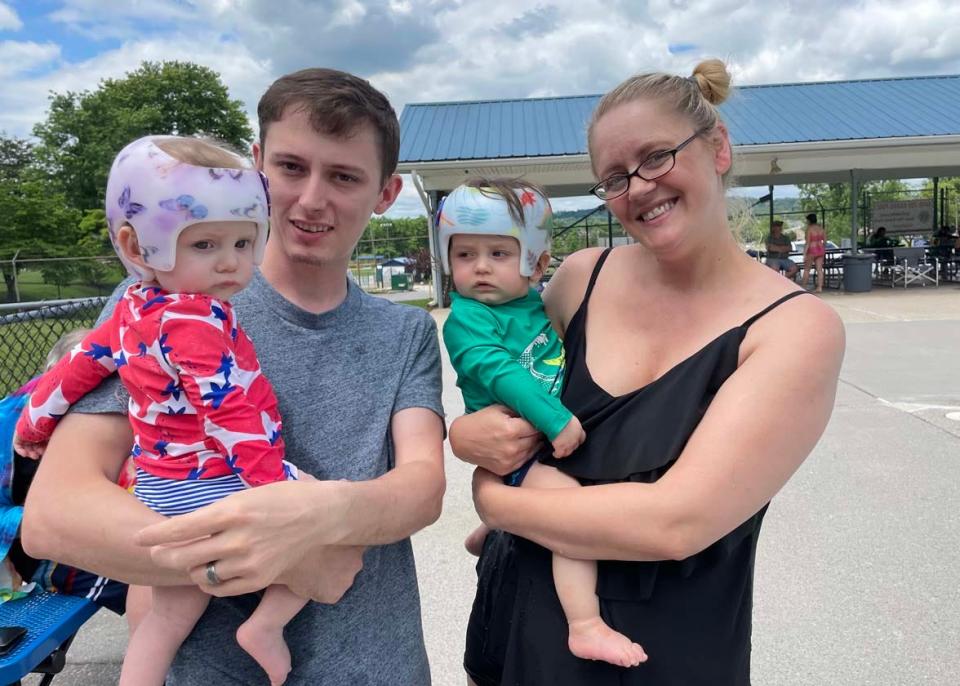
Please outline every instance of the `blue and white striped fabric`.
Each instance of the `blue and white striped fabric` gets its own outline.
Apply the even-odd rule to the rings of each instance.
[[[233,493],[245,490],[249,487],[235,474],[206,479],[182,480],[167,479],[151,475],[138,467],[134,495],[151,509],[166,516],[173,516],[186,514],[217,501]]]

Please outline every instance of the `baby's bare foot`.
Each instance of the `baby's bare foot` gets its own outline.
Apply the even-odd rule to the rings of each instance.
[[[599,616],[586,619],[569,622],[569,632],[568,645],[571,652],[578,657],[585,659],[599,660],[623,667],[634,667],[647,660],[647,656],[641,646],[605,624],[601,618]]]
[[[282,627],[273,629],[247,621],[238,628],[236,638],[239,645],[262,667],[269,677],[271,686],[281,686],[285,681],[291,669],[291,658],[289,650],[284,640]]]

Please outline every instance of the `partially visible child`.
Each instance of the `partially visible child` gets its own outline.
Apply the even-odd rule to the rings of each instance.
[[[467,413],[495,404],[507,405],[543,433],[552,444],[554,457],[566,457],[582,443],[586,436],[579,421],[559,400],[563,377],[564,352],[561,342],[544,311],[540,294],[531,286],[539,281],[549,260],[552,212],[545,194],[534,185],[520,181],[475,179],[455,188],[443,202],[438,217],[440,252],[444,270],[451,275],[457,292],[451,294],[452,306],[442,336],[457,374]],[[642,647],[607,625],[601,618],[596,594],[597,568],[595,561],[575,560],[553,553],[553,573],[556,590],[569,625],[568,646],[573,654],[586,659],[601,660],[625,667],[636,666],[647,659]],[[538,488],[579,487],[577,480],[533,459],[505,479],[507,483]],[[477,555],[488,530],[482,526],[468,537],[467,549]]]
[[[142,587],[129,587],[125,583],[110,579],[64,564],[48,560],[39,560],[25,554],[19,538],[23,504],[37,468],[37,462],[23,456],[13,449],[15,427],[20,415],[39,379],[39,375],[0,401],[0,556],[6,555],[4,562],[13,568],[11,575],[15,581],[18,577],[35,583],[47,591],[87,598],[97,604],[119,614],[124,614],[132,627],[149,606],[149,597],[134,590],[149,590]],[[91,330],[82,328],[69,331],[61,336],[52,347],[46,358],[45,370],[52,367],[82,341]],[[126,488],[126,473],[121,473],[119,483]]]
[[[111,168],[106,195],[106,215],[114,247],[129,270],[141,278],[123,294],[111,317],[41,379],[17,427],[17,451],[39,458],[58,420],[72,404],[116,370],[130,395],[128,414],[134,433],[133,459],[136,465],[135,495],[152,509],[167,516],[187,513],[248,487],[296,478],[295,469],[284,461],[277,400],[267,379],[261,373],[252,343],[239,327],[228,299],[247,285],[263,255],[268,229],[268,200],[265,178],[241,157],[208,142],[181,137],[145,137],[132,142],[119,153]],[[154,587],[152,607],[131,636],[119,683],[126,686],[161,685],[178,649],[206,608],[210,597],[198,587]],[[261,665],[274,685],[283,683],[292,665],[282,629],[306,603],[283,585],[269,586],[256,610],[237,630],[237,641]],[[211,586],[221,582],[214,560],[207,565],[206,576]]]

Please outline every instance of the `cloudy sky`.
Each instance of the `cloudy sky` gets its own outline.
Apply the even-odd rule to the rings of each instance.
[[[120,77],[146,60],[190,60],[217,70],[233,96],[243,101],[252,120],[258,97],[275,77],[308,66],[330,66],[365,76],[390,97],[399,114],[405,103],[418,102],[601,93],[636,71],[661,70],[687,74],[700,58],[716,56],[727,60],[737,84],[754,84],[960,73],[960,3],[953,0],[786,0],[509,0],[141,0],[0,0],[0,131],[24,137],[46,114],[48,93],[94,89],[102,78]],[[415,193],[407,191],[394,207],[395,214],[419,214],[421,208]],[[560,201],[559,207],[576,205],[577,201]]]

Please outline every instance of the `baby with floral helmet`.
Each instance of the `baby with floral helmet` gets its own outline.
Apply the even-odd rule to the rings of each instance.
[[[538,291],[532,286],[540,281],[549,258],[552,211],[544,192],[533,184],[511,179],[475,179],[455,188],[442,202],[437,219],[440,253],[444,271],[451,275],[457,292],[451,294],[451,310],[443,328],[443,336],[468,413],[496,404],[510,408],[543,433],[550,442],[554,458],[570,456],[587,437],[578,419],[559,399],[563,384],[564,352],[561,340],[547,317]],[[601,617],[596,592],[597,566],[595,561],[570,559],[553,553],[553,580],[569,626],[568,645],[572,653],[584,659],[603,660],[626,668],[647,660],[643,648],[607,625]],[[534,458],[504,479],[508,484],[544,488],[579,487],[577,480]],[[489,530],[483,525],[469,535],[466,544],[471,553],[479,555]]]
[[[246,488],[297,478],[297,468],[283,460],[284,450],[277,400],[269,381],[262,375],[254,348],[235,318],[229,298],[246,286],[263,257],[268,232],[269,204],[266,179],[243,158],[208,141],[174,136],[148,136],[130,143],[117,156],[110,171],[106,196],[106,215],[112,244],[129,272],[140,279],[124,291],[110,317],[42,377],[18,423],[15,444],[20,453],[39,459],[59,419],[71,405],[116,371],[129,394],[128,416],[134,433],[133,460],[136,466],[135,496],[153,510],[168,516],[184,514]],[[133,632],[122,669],[120,684],[160,686],[178,649],[207,606],[210,596],[198,587],[154,587],[151,609]],[[307,603],[283,585],[267,587],[259,606],[237,631],[237,641],[265,670],[272,684],[282,684],[292,666],[282,629]],[[205,566],[206,581],[212,586],[230,578],[213,560]]]

